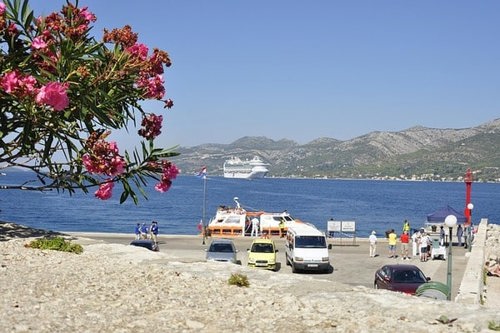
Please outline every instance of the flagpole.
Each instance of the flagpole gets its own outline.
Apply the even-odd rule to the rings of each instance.
[[[206,233],[206,226],[205,222],[206,210],[206,174],[203,174],[203,200],[202,219],[202,227],[203,237],[202,244],[205,245]]]

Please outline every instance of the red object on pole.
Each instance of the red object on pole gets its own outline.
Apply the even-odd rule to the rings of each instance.
[[[471,213],[469,207],[468,209],[468,204],[471,203],[471,190],[473,178],[473,176],[470,168],[468,168],[465,175],[464,179],[466,186],[466,196],[464,214],[467,218],[466,226],[470,226],[471,224]]]

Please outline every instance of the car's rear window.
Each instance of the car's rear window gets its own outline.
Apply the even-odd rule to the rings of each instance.
[[[210,247],[209,251],[212,252],[224,252],[229,253],[234,252],[232,247],[231,244],[218,243],[216,244],[212,244]]]
[[[274,252],[272,244],[266,243],[254,243],[252,246],[251,250],[252,252],[265,253],[270,253]]]

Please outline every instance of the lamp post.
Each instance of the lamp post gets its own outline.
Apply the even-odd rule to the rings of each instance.
[[[467,209],[469,210],[468,218],[469,218],[468,224],[467,237],[467,248],[469,252],[471,251],[472,239],[472,210],[474,209],[474,205],[472,203],[468,203],[467,205]]]
[[[452,279],[452,235],[453,229],[457,224],[457,217],[453,215],[448,215],[445,219],[444,223],[449,229],[449,233],[448,254],[447,277],[448,295],[447,299],[451,301]]]

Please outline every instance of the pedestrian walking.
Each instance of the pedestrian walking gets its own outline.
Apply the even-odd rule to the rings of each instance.
[[[370,236],[369,237],[369,251],[370,257],[375,257],[377,256],[376,251],[377,240],[376,231],[372,231]]]

